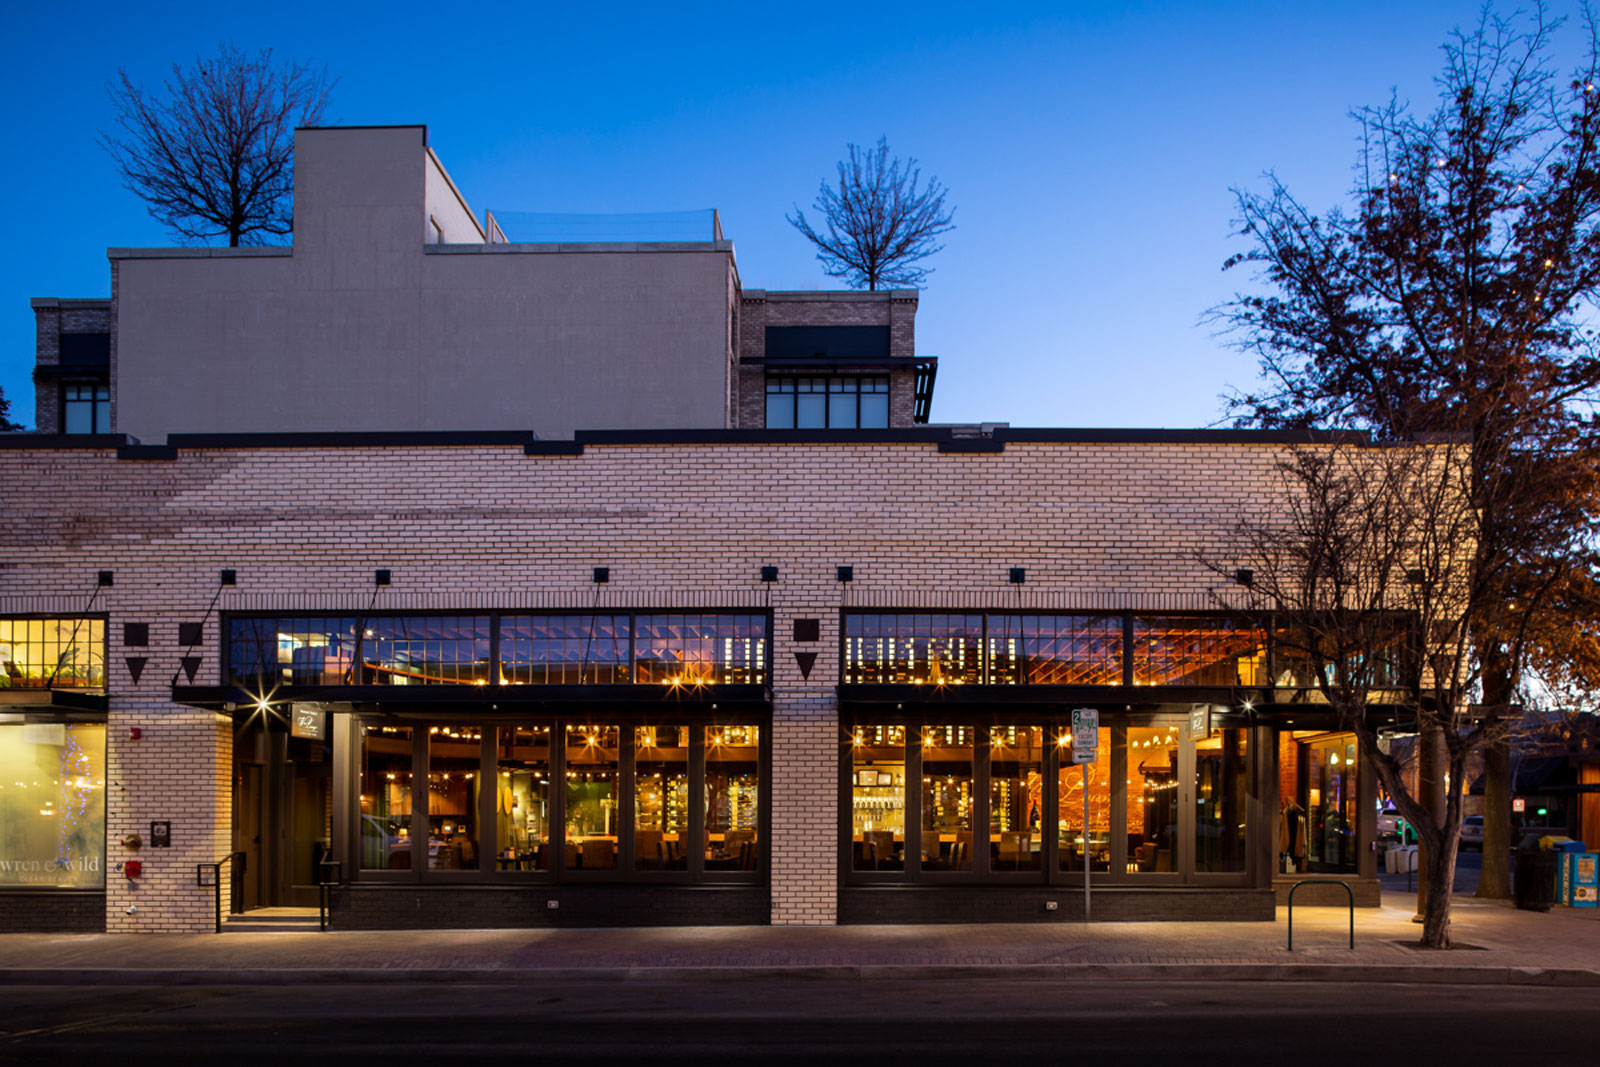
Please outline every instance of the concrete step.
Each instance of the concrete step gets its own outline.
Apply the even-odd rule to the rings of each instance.
[[[317,908],[285,907],[258,909],[228,916],[224,919],[223,932],[270,933],[276,932],[285,933],[313,932],[319,930],[319,914]]]

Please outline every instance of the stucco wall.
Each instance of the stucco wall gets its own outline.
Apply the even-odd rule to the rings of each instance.
[[[154,443],[175,432],[532,429],[545,438],[566,437],[576,428],[723,427],[727,420],[727,330],[732,244],[484,247],[468,213],[423,143],[422,128],[300,130],[297,141],[294,249],[112,250],[117,303],[115,429]],[[452,239],[464,244],[425,245],[429,209]]]

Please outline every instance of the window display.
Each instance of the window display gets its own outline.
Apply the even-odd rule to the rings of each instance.
[[[0,723],[0,888],[85,889],[104,887],[105,872],[106,783],[105,778],[106,729],[105,725],[52,722]]]

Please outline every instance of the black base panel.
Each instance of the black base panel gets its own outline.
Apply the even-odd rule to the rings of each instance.
[[[839,893],[838,922],[844,924],[942,924],[1082,922],[1084,910],[1083,891],[1062,887],[901,886],[844,886]],[[1271,921],[1276,917],[1273,890],[1246,888],[1199,889],[1185,888],[1136,889],[1106,887],[1092,890],[1091,917],[1098,921]]]
[[[345,886],[331,892],[330,911],[331,926],[336,929],[451,929],[767,925],[770,921],[770,894],[765,886],[704,886],[684,887],[583,885],[547,886],[372,886]]]
[[[27,892],[0,892],[0,932],[11,933],[35,932],[102,933],[106,930],[106,900],[104,891],[71,891]]]

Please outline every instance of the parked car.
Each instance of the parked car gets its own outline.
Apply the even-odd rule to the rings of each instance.
[[[1377,819],[1376,826],[1377,835],[1380,839],[1389,838],[1398,838],[1401,817],[1397,809],[1393,807],[1386,807],[1380,813]]]
[[[1474,848],[1481,852],[1483,847],[1484,827],[1484,820],[1482,815],[1471,815],[1464,818],[1461,829],[1459,847],[1463,850]]]

